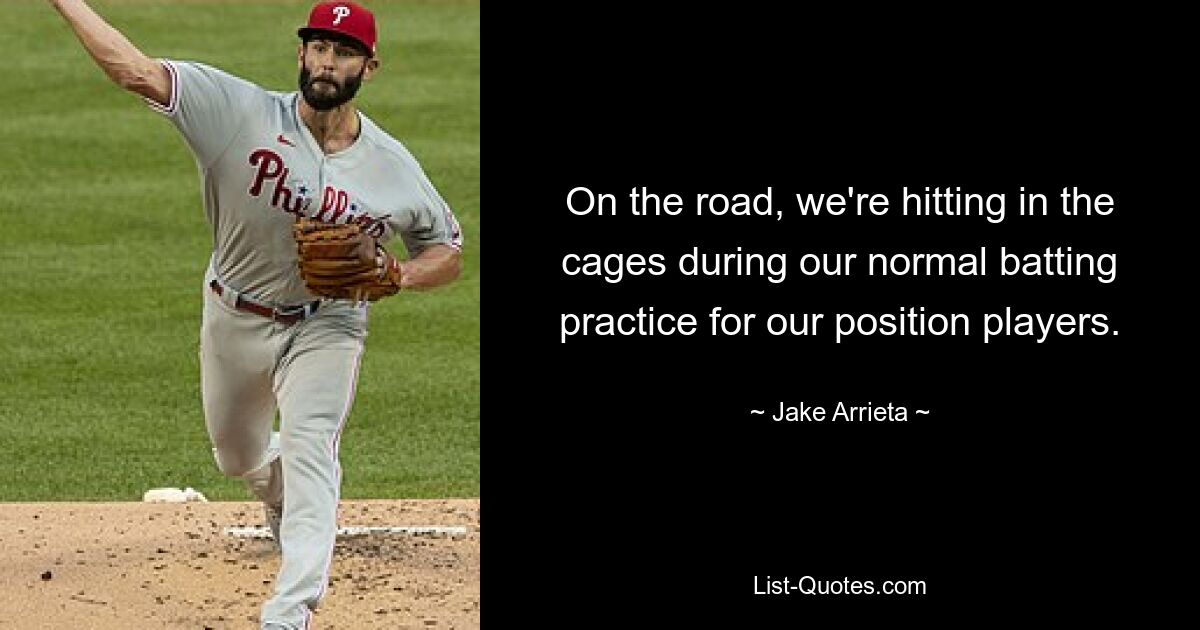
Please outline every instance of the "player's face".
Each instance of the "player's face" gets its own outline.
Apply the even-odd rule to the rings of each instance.
[[[350,101],[356,94],[364,79],[368,79],[377,64],[375,60],[367,57],[361,50],[350,44],[322,39],[314,39],[301,46],[299,59],[300,69],[299,86],[307,104],[319,111],[328,111]]]

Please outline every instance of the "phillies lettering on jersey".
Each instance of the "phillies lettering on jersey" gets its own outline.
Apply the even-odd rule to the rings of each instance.
[[[386,232],[384,222],[389,216],[372,217],[360,208],[358,203],[352,203],[347,192],[328,185],[324,188],[320,210],[314,214],[307,213],[313,199],[306,196],[310,191],[302,185],[295,192],[286,185],[289,173],[282,157],[270,149],[260,148],[250,153],[249,162],[254,169],[255,174],[248,192],[253,198],[262,195],[265,181],[274,180],[274,189],[270,200],[271,205],[287,213],[337,223],[358,223],[373,237],[378,238]],[[458,229],[456,221],[452,232],[457,233]]]

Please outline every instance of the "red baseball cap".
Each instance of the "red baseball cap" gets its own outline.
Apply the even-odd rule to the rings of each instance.
[[[375,56],[377,36],[374,16],[370,11],[355,2],[345,1],[322,2],[314,6],[310,14],[307,26],[298,29],[298,35],[303,39],[316,32],[323,31],[344,35],[360,43],[369,51],[371,56]]]

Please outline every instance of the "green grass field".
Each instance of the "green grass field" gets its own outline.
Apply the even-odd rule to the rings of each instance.
[[[47,2],[4,3],[10,54],[0,118],[0,273],[0,501],[81,500],[137,500],[152,486],[193,486],[215,499],[248,499],[241,483],[222,477],[212,460],[200,403],[197,348],[203,274],[211,245],[192,156],[171,124],[107,81]],[[345,498],[474,497],[480,494],[479,232],[479,4],[390,2],[368,2],[379,18],[381,73],[358,94],[359,108],[408,146],[459,217],[466,239],[464,272],[458,283],[431,293],[401,295],[374,306],[358,396],[341,444]],[[295,90],[297,28],[307,17],[310,1],[229,2],[121,0],[91,4],[149,55],[206,62],[274,90]]]

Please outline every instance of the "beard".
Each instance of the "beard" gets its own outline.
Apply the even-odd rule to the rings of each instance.
[[[363,69],[355,76],[347,78],[344,84],[338,84],[332,79],[313,79],[306,66],[300,70],[299,82],[300,90],[306,102],[314,109],[318,111],[328,111],[343,105],[354,97],[361,86],[362,78],[365,67],[365,63]]]

